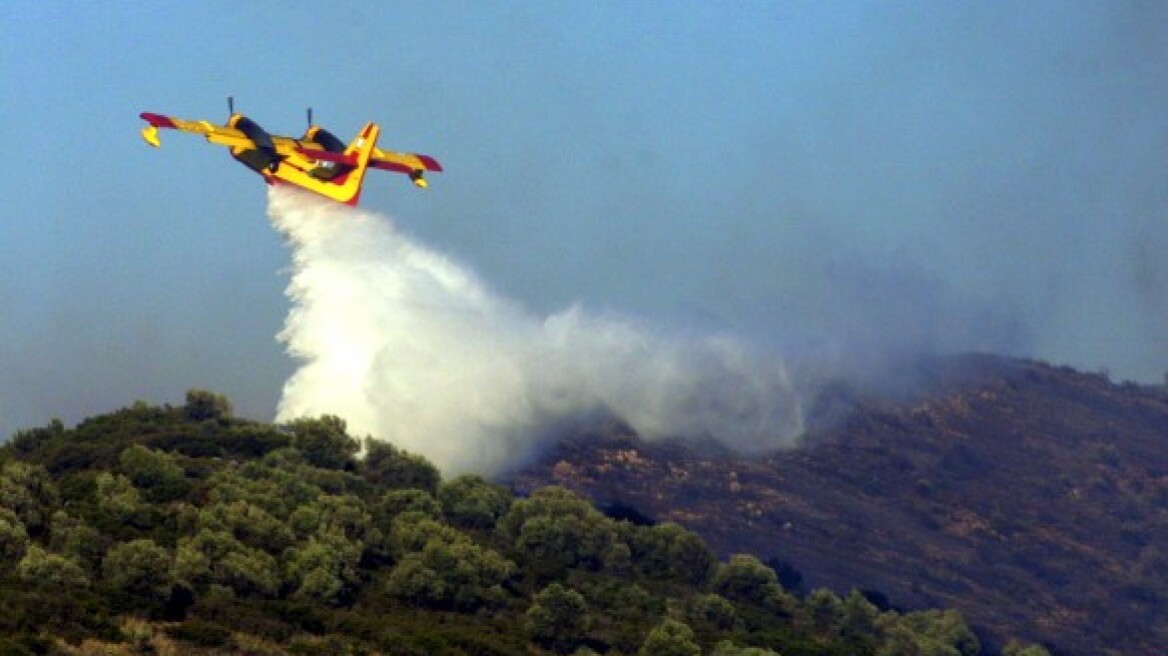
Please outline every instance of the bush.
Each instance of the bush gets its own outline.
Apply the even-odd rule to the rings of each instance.
[[[11,636],[0,636],[0,656],[31,656],[49,653],[52,644],[48,639],[38,636],[26,634]]]
[[[706,582],[717,565],[717,558],[698,536],[675,523],[664,523],[640,530],[635,541],[633,553],[634,561],[646,575],[660,580],[673,581],[699,586]]]
[[[232,634],[230,630],[216,623],[204,620],[192,619],[178,625],[167,628],[165,632],[174,639],[204,647],[220,647],[227,646],[231,641]]]
[[[366,454],[358,469],[359,473],[372,484],[383,489],[421,489],[432,495],[436,494],[441,478],[438,468],[423,457],[405,452],[388,443],[367,439],[365,442]]]
[[[292,434],[292,446],[299,450],[308,462],[314,466],[326,469],[343,469],[350,464],[360,447],[360,443],[348,435],[346,423],[337,416],[326,415],[316,419],[305,418],[294,420],[287,425]]]
[[[694,640],[694,635],[689,626],[682,622],[671,619],[667,619],[651,631],[638,652],[638,656],[701,656],[701,650]]]
[[[35,544],[31,546],[17,565],[17,576],[27,584],[40,585],[61,589],[89,586],[89,580],[82,568],[71,560],[61,555],[47,552]]]
[[[541,645],[562,653],[566,653],[581,642],[590,624],[587,605],[583,595],[558,583],[552,583],[534,596],[533,603],[526,613],[527,625],[534,641]]]
[[[116,589],[158,600],[169,598],[171,583],[171,555],[168,550],[146,538],[116,545],[107,553],[102,565],[105,582]]]
[[[508,511],[512,501],[512,495],[505,487],[490,483],[480,476],[474,475],[464,475],[439,485],[438,497],[448,521],[454,526],[464,529],[492,529],[500,517]]]
[[[786,610],[787,600],[774,572],[753,556],[745,554],[734,554],[728,563],[719,565],[711,583],[712,591],[730,600],[758,605],[771,610]]]
[[[184,471],[176,462],[172,455],[162,452],[149,449],[140,445],[134,445],[122,451],[119,457],[119,465],[135,487],[145,491],[148,500],[157,503],[172,501],[183,497],[189,492],[190,486],[185,477]]]
[[[232,411],[231,404],[225,396],[204,390],[189,390],[186,394],[186,405],[184,409],[184,416],[193,421],[204,421],[210,419],[230,418]]]

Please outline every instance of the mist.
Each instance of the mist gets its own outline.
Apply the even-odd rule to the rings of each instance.
[[[423,229],[469,258],[499,287],[547,311],[574,297],[669,323],[714,326],[772,346],[794,360],[888,361],[906,353],[979,351],[1038,358],[1137,381],[1161,382],[1168,367],[1168,257],[1168,89],[1163,72],[1168,69],[1168,5],[1156,2],[958,2],[908,6],[885,3],[773,3],[727,12],[703,6],[708,29],[674,28],[674,9],[647,10],[628,26],[627,40],[580,43],[572,37],[577,23],[557,19],[553,10],[530,32],[554,36],[552,56],[519,61],[517,76],[542,82],[540,102],[516,107],[507,88],[471,84],[488,102],[490,124],[523,124],[486,149],[471,131],[453,133],[454,146],[466,142],[472,179],[475,221],[462,221],[455,207]],[[496,171],[523,171],[523,184],[503,184]],[[632,27],[653,24],[651,42]]]
[[[470,269],[396,229],[389,218],[369,211],[344,207],[291,189],[271,189],[269,215],[293,252],[287,296],[293,303],[279,338],[299,367],[284,386],[276,421],[331,413],[346,420],[351,434],[385,440],[433,460],[446,473],[497,473],[524,463],[565,423],[605,414],[621,419],[646,439],[709,437],[740,451],[756,452],[789,446],[802,430],[799,397],[789,381],[782,359],[728,335],[673,334],[633,318],[575,306],[541,317],[495,292]]]

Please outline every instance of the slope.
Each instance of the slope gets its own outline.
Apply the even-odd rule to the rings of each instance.
[[[539,465],[514,478],[519,489],[554,481],[603,502],[629,505],[658,519],[676,521],[697,532],[718,552],[757,552],[785,572],[788,586],[845,588],[859,586],[899,607],[948,606],[961,609],[991,650],[1012,636],[1042,642],[1065,654],[1153,654],[1168,646],[1168,622],[1161,611],[1168,596],[1168,514],[1168,396],[1163,389],[1111,383],[1105,376],[983,355],[925,363],[917,375],[933,381],[932,392],[914,401],[894,404],[867,401],[840,386],[819,401],[852,407],[841,425],[807,436],[804,448],[750,460],[695,444],[647,444],[617,425],[575,437]]]
[[[505,488],[470,474],[443,481],[433,463],[380,441],[356,441],[338,417],[303,418],[278,427],[235,418],[225,397],[193,390],[183,407],[136,405],[67,428],[60,422],[18,433],[0,451],[0,654],[342,654],[355,655],[666,654],[841,656],[859,653],[978,655],[981,645],[952,609],[903,614],[880,611],[859,593],[799,600],[780,589],[775,573],[754,557],[742,556],[723,562],[694,534],[672,523],[647,526],[606,516],[572,491],[548,486],[518,500]]]

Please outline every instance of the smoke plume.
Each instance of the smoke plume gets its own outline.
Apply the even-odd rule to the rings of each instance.
[[[277,421],[332,413],[347,420],[351,433],[389,441],[433,460],[446,474],[470,471],[492,474],[520,464],[562,423],[600,413],[616,415],[645,437],[711,437],[737,449],[756,452],[788,445],[802,428],[799,400],[779,359],[729,336],[673,336],[628,317],[590,312],[577,305],[543,319],[494,292],[468,268],[420,244],[395,229],[388,218],[364,210],[348,208],[292,190],[276,188],[270,192],[269,215],[293,250],[293,267],[287,293],[293,305],[279,338],[300,366],[284,386]]]

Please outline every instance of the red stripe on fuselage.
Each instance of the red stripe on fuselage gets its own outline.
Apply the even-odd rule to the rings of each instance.
[[[358,162],[356,155],[346,155],[339,153],[334,153],[323,150],[309,149],[298,146],[297,152],[318,161],[326,161],[341,164],[352,165],[356,165]]]

